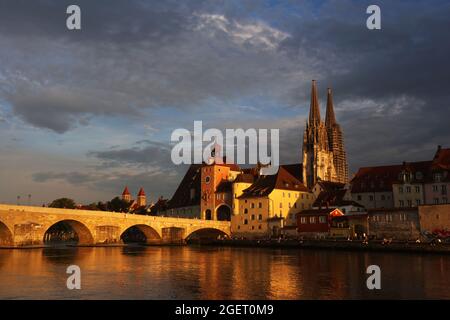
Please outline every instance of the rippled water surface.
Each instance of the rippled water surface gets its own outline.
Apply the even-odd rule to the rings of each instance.
[[[123,247],[97,248],[79,247],[9,250],[0,250],[0,298],[5,299],[360,299],[365,298],[376,299],[383,298],[410,299],[450,298],[450,257],[437,255],[345,252],[284,249],[201,247],[185,246],[181,247]],[[382,273],[382,290],[371,291],[366,288],[366,267],[373,264],[379,265]],[[74,264],[81,267],[81,290],[68,290],[66,286],[66,267]]]

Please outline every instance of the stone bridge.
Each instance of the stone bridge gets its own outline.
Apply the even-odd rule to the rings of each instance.
[[[25,206],[10,205],[0,204],[0,246],[15,247],[35,245],[43,245],[48,235],[47,231],[57,223],[62,222],[69,226],[77,236],[79,245],[90,245],[110,243],[121,243],[124,233],[134,227],[140,230],[145,236],[147,243],[163,244],[167,243],[182,243],[191,238],[215,237],[219,235],[230,236],[230,221],[218,221],[138,215],[112,212]]]

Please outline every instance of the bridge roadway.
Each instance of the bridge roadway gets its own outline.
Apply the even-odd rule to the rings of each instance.
[[[183,243],[186,239],[198,236],[203,237],[208,236],[216,237],[220,235],[230,236],[230,222],[194,219],[138,215],[112,212],[54,208],[0,204],[0,246],[17,247],[43,245],[48,230],[57,223],[64,222],[78,235],[78,245],[88,245],[122,243],[122,235],[132,227],[136,227],[145,235],[147,242],[156,244]]]

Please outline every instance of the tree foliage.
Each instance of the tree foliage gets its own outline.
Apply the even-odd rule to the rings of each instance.
[[[74,209],[76,206],[75,202],[73,199],[67,198],[60,198],[52,201],[49,205],[49,207],[55,208],[59,208]]]

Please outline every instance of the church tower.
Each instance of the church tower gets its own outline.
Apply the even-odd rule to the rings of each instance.
[[[138,193],[137,198],[137,206],[140,207],[146,206],[146,195],[143,188],[141,187]]]
[[[122,194],[122,200],[129,202],[131,201],[131,195],[129,191],[127,186],[126,186]]]
[[[333,157],[333,153],[330,148],[327,129],[325,124],[322,120],[320,114],[320,108],[318,100],[316,81],[312,80],[311,99],[309,115],[303,137],[303,181],[308,188],[312,188],[318,180],[333,181],[337,181],[336,171],[334,166]]]
[[[343,139],[343,135],[340,126],[336,121],[332,96],[332,92],[330,88],[328,88],[327,95],[327,105],[325,123],[327,129],[327,133],[329,142],[329,150],[333,152],[333,162],[336,172],[337,178],[337,182],[344,183],[348,183],[348,164],[347,162]]]

